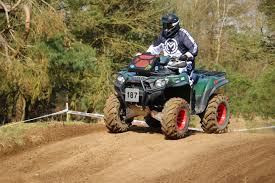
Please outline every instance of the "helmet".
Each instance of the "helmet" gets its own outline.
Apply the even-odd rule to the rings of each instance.
[[[180,30],[179,19],[175,14],[167,14],[162,17],[162,24],[163,28],[162,33],[163,37],[167,38],[171,38],[175,36],[178,31]]]

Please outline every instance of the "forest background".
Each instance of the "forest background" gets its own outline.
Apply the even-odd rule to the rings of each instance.
[[[65,102],[69,103],[71,109],[92,112],[101,112],[107,97],[113,90],[112,82],[108,79],[120,69],[126,67],[133,55],[138,52],[144,52],[160,33],[161,29],[161,16],[169,12],[174,12],[181,18],[181,26],[189,31],[199,45],[199,54],[196,65],[197,69],[206,69],[226,72],[230,83],[227,88],[227,94],[230,98],[231,110],[234,115],[252,118],[256,116],[275,118],[275,4],[273,0],[176,0],[172,1],[158,0],[100,0],[65,0],[61,1],[53,0],[0,0],[0,122],[4,123],[37,116],[59,110],[64,108]]]

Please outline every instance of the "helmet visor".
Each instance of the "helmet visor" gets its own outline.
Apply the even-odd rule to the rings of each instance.
[[[174,27],[173,23],[169,23],[163,22],[163,29],[172,29]]]

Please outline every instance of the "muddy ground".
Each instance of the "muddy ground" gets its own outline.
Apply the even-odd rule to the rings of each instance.
[[[216,135],[211,135],[198,132],[193,132],[187,137],[183,139],[174,141],[165,139],[159,131],[143,127],[132,127],[130,132],[119,134],[111,134],[106,131],[104,125],[102,124],[90,127],[90,133],[84,133],[76,128],[69,131],[73,136],[66,138],[58,138],[48,143],[29,148],[11,155],[5,155],[0,158],[0,182],[6,183],[13,182],[29,182],[33,183],[40,182],[56,182],[60,183],[83,182],[94,182],[98,183],[105,182],[148,182],[152,183],[156,182],[229,182],[275,182],[275,133],[271,131],[262,131],[258,133],[232,133]],[[66,129],[61,129],[49,132],[49,138],[52,132],[56,136],[68,133]]]

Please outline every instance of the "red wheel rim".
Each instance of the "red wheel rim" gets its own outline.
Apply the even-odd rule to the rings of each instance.
[[[223,103],[222,103],[218,106],[217,115],[217,122],[219,125],[223,125],[225,123],[227,114],[227,109],[225,104]]]
[[[182,130],[183,129],[186,127],[187,121],[187,115],[185,110],[181,110],[178,115],[177,120],[177,125],[178,129]]]

